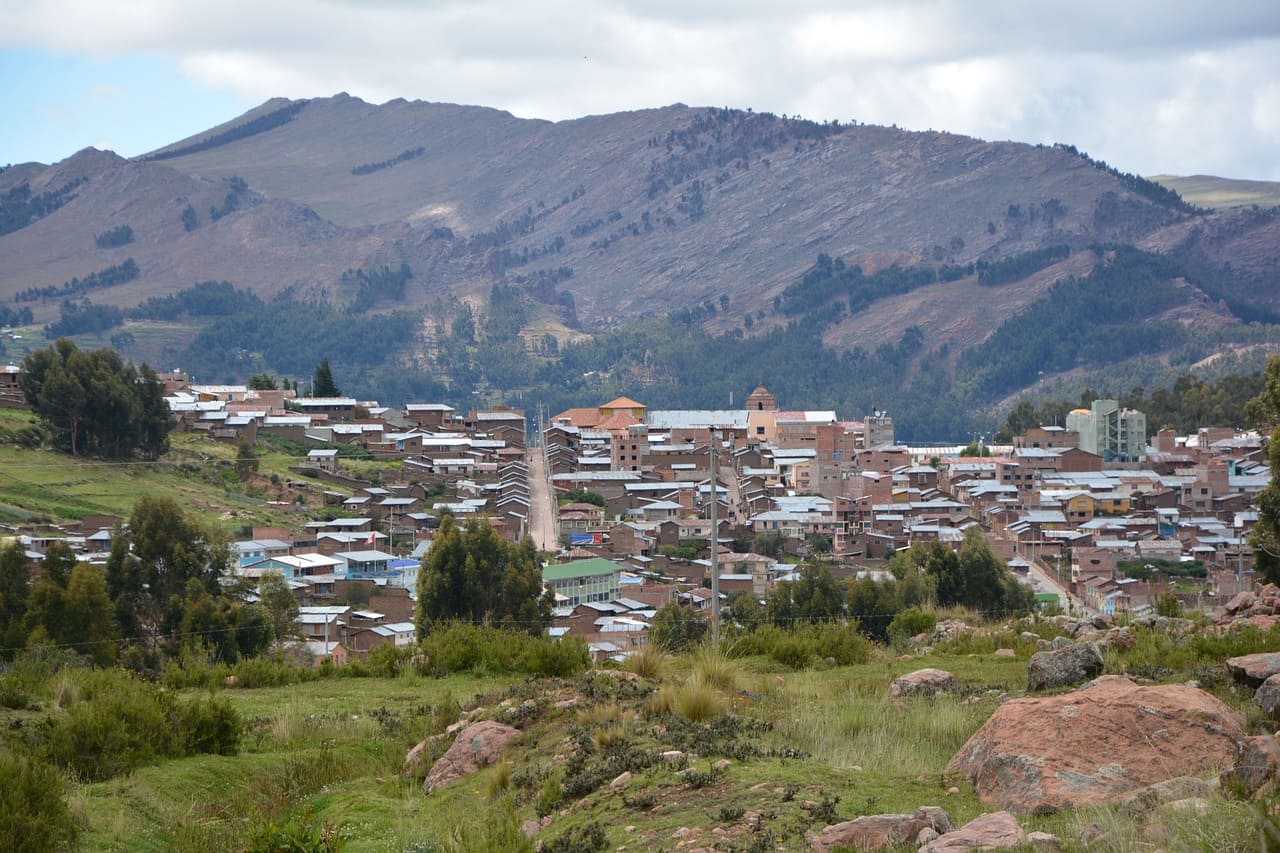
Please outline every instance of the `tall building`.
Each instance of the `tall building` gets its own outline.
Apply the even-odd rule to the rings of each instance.
[[[1146,416],[1140,411],[1121,408],[1116,400],[1100,399],[1093,402],[1090,409],[1075,409],[1067,415],[1066,428],[1077,432],[1079,436],[1079,448],[1102,457],[1106,461],[1132,462],[1144,459],[1146,447]]]

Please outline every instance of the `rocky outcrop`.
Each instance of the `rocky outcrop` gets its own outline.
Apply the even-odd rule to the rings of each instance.
[[[981,815],[955,831],[944,834],[919,849],[924,853],[946,853],[953,851],[986,850],[1018,847],[1026,842],[1025,834],[1014,816],[1006,811]]]
[[[936,807],[924,807],[911,814],[886,814],[861,817],[853,820],[827,826],[811,840],[811,849],[823,853],[840,848],[854,848],[860,850],[875,850],[906,845],[915,845],[922,831],[929,830],[939,836],[952,830],[953,826],[951,819],[945,811]]]
[[[1226,663],[1226,667],[1234,680],[1255,688],[1261,687],[1267,679],[1274,675],[1280,674],[1280,652],[1270,652],[1245,655],[1228,659]]]
[[[1244,626],[1252,626],[1264,631],[1269,630],[1280,620],[1280,587],[1269,583],[1236,594],[1227,603],[1222,614],[1217,620],[1218,625],[1228,628],[1236,628]]]
[[[1057,650],[1037,652],[1028,663],[1028,691],[1033,692],[1058,687],[1072,686],[1101,674],[1104,664],[1100,649],[1095,642],[1074,644]]]
[[[1131,791],[1176,777],[1216,772],[1235,763],[1238,744],[1244,739],[1243,718],[1225,704],[1199,689],[1178,685],[1139,686],[1126,678],[1104,677],[1087,688],[1056,696],[1019,699],[1004,703],[948,763],[948,770],[962,772],[975,786],[982,802],[1023,813],[1041,813],[1118,800]]]
[[[895,679],[889,689],[889,695],[894,698],[918,695],[932,695],[942,692],[954,692],[960,688],[958,682],[953,674],[939,669],[926,668],[906,674]]]
[[[432,767],[423,783],[423,792],[427,793],[456,781],[490,764],[498,758],[506,744],[521,733],[518,729],[492,721],[481,721],[468,726],[460,732],[452,746]]]

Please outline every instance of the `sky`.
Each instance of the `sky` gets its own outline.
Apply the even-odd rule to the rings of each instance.
[[[1280,180],[1280,3],[1275,0],[1071,0],[433,0],[0,0],[0,163],[55,162],[88,145],[136,156],[231,119],[271,97],[313,98],[343,91],[377,104],[395,98],[484,105],[551,120],[680,103],[957,132],[988,139],[1070,144],[1125,171]]]

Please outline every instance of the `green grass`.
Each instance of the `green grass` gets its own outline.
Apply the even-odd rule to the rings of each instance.
[[[613,847],[675,849],[672,833],[681,826],[701,829],[701,841],[721,849],[806,849],[804,833],[838,819],[942,805],[959,825],[987,810],[967,782],[944,770],[951,757],[1007,696],[1023,695],[1027,658],[996,658],[977,641],[905,661],[880,648],[868,663],[791,671],[763,656],[710,660],[706,652],[676,657],[646,678],[600,672],[561,681],[477,676],[329,679],[276,688],[221,690],[248,722],[240,754],[166,761],[108,782],[76,787],[70,803],[83,822],[85,849],[164,850],[241,849],[254,826],[308,819],[333,826],[348,851],[516,849],[515,828],[537,816],[539,792],[562,790],[566,799],[549,808],[552,824],[538,835],[544,842],[597,821]],[[1090,821],[1111,834],[1106,849],[1137,849],[1163,831],[1165,849],[1257,850],[1255,814],[1249,805],[1214,796],[1207,816],[1161,815],[1143,824],[1107,806],[1019,819],[1024,828],[1054,832],[1070,847]],[[484,708],[483,717],[516,723],[523,731],[498,764],[427,796],[420,789],[426,766],[451,743],[447,737],[430,742],[427,763],[407,779],[399,775],[406,750],[454,720],[459,706]],[[1155,680],[1177,682],[1212,669],[1224,655],[1275,645],[1275,636],[1248,632],[1227,639],[1194,637],[1179,644],[1142,634],[1132,650],[1107,656],[1107,672],[1142,669],[1158,658],[1172,665]],[[891,700],[887,692],[893,677],[925,666],[946,669],[960,681],[959,694]],[[721,711],[680,715],[676,699],[690,681],[712,694]],[[1250,699],[1219,680],[1205,685],[1245,713]],[[624,768],[633,774],[623,793],[608,793],[609,782]],[[38,710],[0,714],[0,723],[20,717],[30,725]],[[762,816],[755,831],[736,817],[748,811]],[[706,677],[723,664],[734,668],[732,679]],[[678,748],[686,758],[672,762],[659,756]],[[730,835],[722,845],[712,831],[718,828]]]

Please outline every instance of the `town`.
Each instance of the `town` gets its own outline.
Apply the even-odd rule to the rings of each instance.
[[[234,574],[255,584],[279,574],[298,601],[295,650],[306,661],[341,665],[383,644],[413,645],[418,572],[444,515],[460,526],[480,519],[512,543],[530,537],[544,557],[543,583],[555,596],[550,635],[580,637],[597,661],[624,659],[646,644],[656,611],[673,600],[710,619],[743,596],[761,602],[810,560],[819,560],[835,578],[885,580],[893,554],[935,544],[954,551],[974,527],[1047,613],[1152,615],[1164,602],[1181,610],[1214,614],[1255,583],[1250,534],[1257,517],[1255,499],[1271,478],[1259,434],[1228,428],[1203,428],[1189,436],[1162,429],[1149,440],[1145,415],[1104,399],[1069,414],[1065,424],[1030,429],[1007,446],[971,445],[915,447],[896,442],[891,414],[877,411],[860,420],[843,420],[836,412],[789,410],[764,386],[749,392],[741,409],[655,410],[627,397],[558,413],[528,412],[497,406],[462,413],[442,403],[416,402],[397,410],[349,397],[303,397],[291,390],[196,384],[175,372],[160,376],[178,430],[248,449],[269,436],[304,448],[282,490],[313,519],[297,528],[254,526],[233,543]],[[70,546],[79,561],[102,565],[123,518],[88,516],[76,527],[14,530],[33,565],[56,541]],[[392,463],[374,483],[346,469],[351,452]],[[0,402],[21,407],[15,367],[1,375]]]

